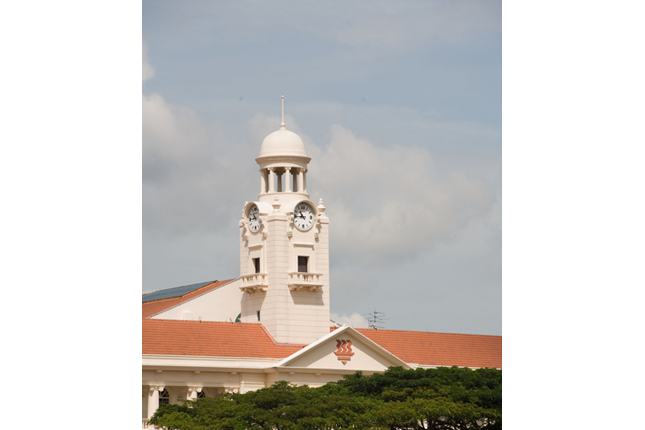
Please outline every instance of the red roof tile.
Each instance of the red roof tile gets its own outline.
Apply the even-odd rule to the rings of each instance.
[[[276,358],[285,358],[301,349],[307,345],[283,344],[277,344],[261,323],[243,323],[147,319],[142,319],[142,350],[143,354],[221,357]]]
[[[231,279],[223,281],[216,281],[179,297],[176,297],[147,302],[142,303],[142,318],[147,318],[169,308],[212,290],[230,282],[235,279]]]
[[[502,336],[438,333],[391,330],[355,329],[359,332],[407,363],[442,366],[479,367],[502,368]]]

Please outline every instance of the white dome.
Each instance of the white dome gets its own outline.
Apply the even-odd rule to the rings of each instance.
[[[278,156],[294,156],[307,157],[302,139],[295,133],[282,128],[268,135],[263,141],[259,157]]]

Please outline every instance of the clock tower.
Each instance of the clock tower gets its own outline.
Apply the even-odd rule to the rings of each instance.
[[[307,189],[307,167],[310,160],[306,153],[302,139],[296,134],[286,129],[284,121],[284,99],[281,129],[267,135],[262,144],[260,154],[256,161],[260,167],[260,193],[257,201],[245,203],[239,224],[240,234],[240,265],[241,289],[244,293],[241,304],[241,322],[261,322],[278,343],[308,344],[329,333],[329,222],[321,198],[317,204],[311,201]]]

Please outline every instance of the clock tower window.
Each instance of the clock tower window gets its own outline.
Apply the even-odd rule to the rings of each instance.
[[[298,272],[304,273],[308,273],[308,261],[309,257],[307,256],[298,256]]]
[[[255,269],[255,273],[261,273],[260,267],[260,258],[253,258],[254,267]]]

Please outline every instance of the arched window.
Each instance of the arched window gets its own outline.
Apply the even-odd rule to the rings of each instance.
[[[164,390],[159,393],[159,405],[165,404],[169,404],[170,400],[170,397],[168,392],[164,387]]]
[[[204,398],[206,397],[204,389],[201,389],[203,390],[197,393],[197,398]]]

